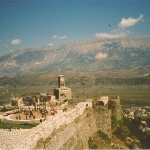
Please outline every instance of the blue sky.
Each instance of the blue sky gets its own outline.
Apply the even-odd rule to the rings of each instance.
[[[150,0],[0,0],[0,55],[2,55],[16,50],[22,48],[32,48],[45,46],[49,45],[51,46],[74,41],[82,39],[97,38],[102,37],[106,38],[125,37],[132,37],[139,36],[150,35]]]

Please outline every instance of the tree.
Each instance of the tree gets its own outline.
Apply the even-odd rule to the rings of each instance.
[[[128,127],[122,124],[118,127],[117,128],[117,129],[115,133],[118,135],[116,136],[118,136],[123,140],[125,140],[127,136],[128,137],[130,135],[130,131],[129,131]]]

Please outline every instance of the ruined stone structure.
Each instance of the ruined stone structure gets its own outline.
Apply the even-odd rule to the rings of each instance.
[[[115,117],[119,120],[122,119],[122,113],[120,101],[120,97],[118,96],[114,97],[110,97],[109,99],[109,103],[113,104],[112,105],[111,109],[112,113],[112,115],[117,116]]]
[[[65,76],[64,75],[60,75],[59,77],[58,75],[58,88],[54,89],[54,94],[56,97],[56,99],[60,100],[60,101],[72,99],[72,95],[71,88],[66,87],[65,84]]]
[[[100,130],[107,134],[110,138],[112,137],[111,126],[111,116],[113,115],[119,120],[123,119],[122,118],[122,112],[120,102],[120,97],[118,96],[114,97],[102,96],[101,97],[97,102],[93,103],[94,110],[94,114],[96,118],[96,123],[98,130]]]
[[[110,137],[112,136],[111,131],[111,117],[112,113],[116,113],[118,119],[122,115],[117,113],[121,112],[121,110],[118,111],[119,107],[120,99],[119,97],[116,97],[112,99],[110,98],[111,103],[113,100],[115,105],[113,112],[109,106],[109,100],[108,103],[104,105],[100,105],[95,102],[92,102],[92,100],[89,100],[85,102],[81,102],[79,103],[74,107],[69,109],[65,112],[58,113],[54,116],[52,116],[42,123],[40,124],[36,127],[29,130],[17,137],[13,139],[6,141],[9,142],[5,144],[5,148],[8,149],[26,149],[30,150],[35,149],[46,149],[51,150],[56,149],[54,150],[69,149],[67,150],[74,149],[88,149],[88,141],[91,136],[99,130],[100,130],[105,133]]]
[[[109,97],[107,96],[101,96],[99,100],[98,98],[97,105],[102,105],[103,106],[109,103],[108,102]]]
[[[107,106],[95,105],[94,108],[94,114],[96,118],[96,121],[97,129],[100,130],[105,133],[111,138],[112,137],[111,126],[111,112],[108,108],[108,104]]]

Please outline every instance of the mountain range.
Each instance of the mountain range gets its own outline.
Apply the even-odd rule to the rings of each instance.
[[[117,71],[118,72],[122,72],[140,74],[146,74],[150,72],[150,37],[146,37],[126,38],[106,39],[102,38],[91,39],[87,39],[64,44],[56,46],[47,46],[39,48],[18,49],[11,53],[0,56],[0,68],[1,76],[10,75],[16,76],[17,75],[23,75],[33,73],[45,72],[56,71],[63,71],[86,72],[109,72],[107,71],[113,72]]]

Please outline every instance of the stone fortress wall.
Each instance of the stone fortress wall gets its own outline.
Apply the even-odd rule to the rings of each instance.
[[[102,132],[106,133],[110,138],[111,136],[111,112],[113,112],[109,110],[108,105],[102,106],[95,106],[91,100],[87,101],[78,103],[75,107],[71,108],[65,112],[58,113],[54,116],[52,116],[48,119],[42,123],[35,127],[29,130],[15,138],[10,142],[6,143],[5,147],[7,147],[7,149],[53,149],[57,150],[62,149],[88,149],[88,141],[90,136],[91,136],[100,129]],[[115,100],[119,105],[120,98],[119,100],[117,96]],[[113,111],[116,112],[117,110]]]
[[[14,139],[16,139],[24,134],[26,134],[24,133],[30,130],[28,129],[18,129],[20,130],[16,129],[11,129],[11,132],[10,129],[0,129],[0,150],[2,149],[6,149],[7,150],[9,146],[9,144],[13,143]]]
[[[50,118],[37,126],[38,127],[33,128],[28,131],[23,135],[17,138],[10,144],[8,148],[13,149],[33,149],[37,147],[37,148],[52,149],[59,149],[69,140],[71,136],[73,136],[75,131],[78,133],[78,132],[83,130],[83,129],[86,124],[83,124],[82,128],[78,127],[80,129],[76,130],[75,130],[76,126],[75,123],[79,118],[80,122],[79,125],[84,120],[80,118],[83,118],[85,111],[90,112],[87,110],[91,110],[92,106],[92,102],[81,102],[73,108],[65,112],[58,114],[55,115]],[[88,126],[92,120],[88,121],[87,122]],[[45,144],[46,143],[50,146],[44,146]],[[96,128],[92,133],[96,132]],[[67,133],[65,133],[65,130],[67,130]],[[85,116],[87,117],[87,113]],[[91,133],[90,129],[89,127],[89,130]],[[21,141],[19,140],[22,139]],[[60,138],[61,136],[61,140]]]
[[[94,115],[96,118],[96,123],[98,130],[100,130],[107,134],[110,138],[112,137],[111,126],[111,110],[109,110],[107,106],[102,106],[96,107],[95,105],[94,110]]]

